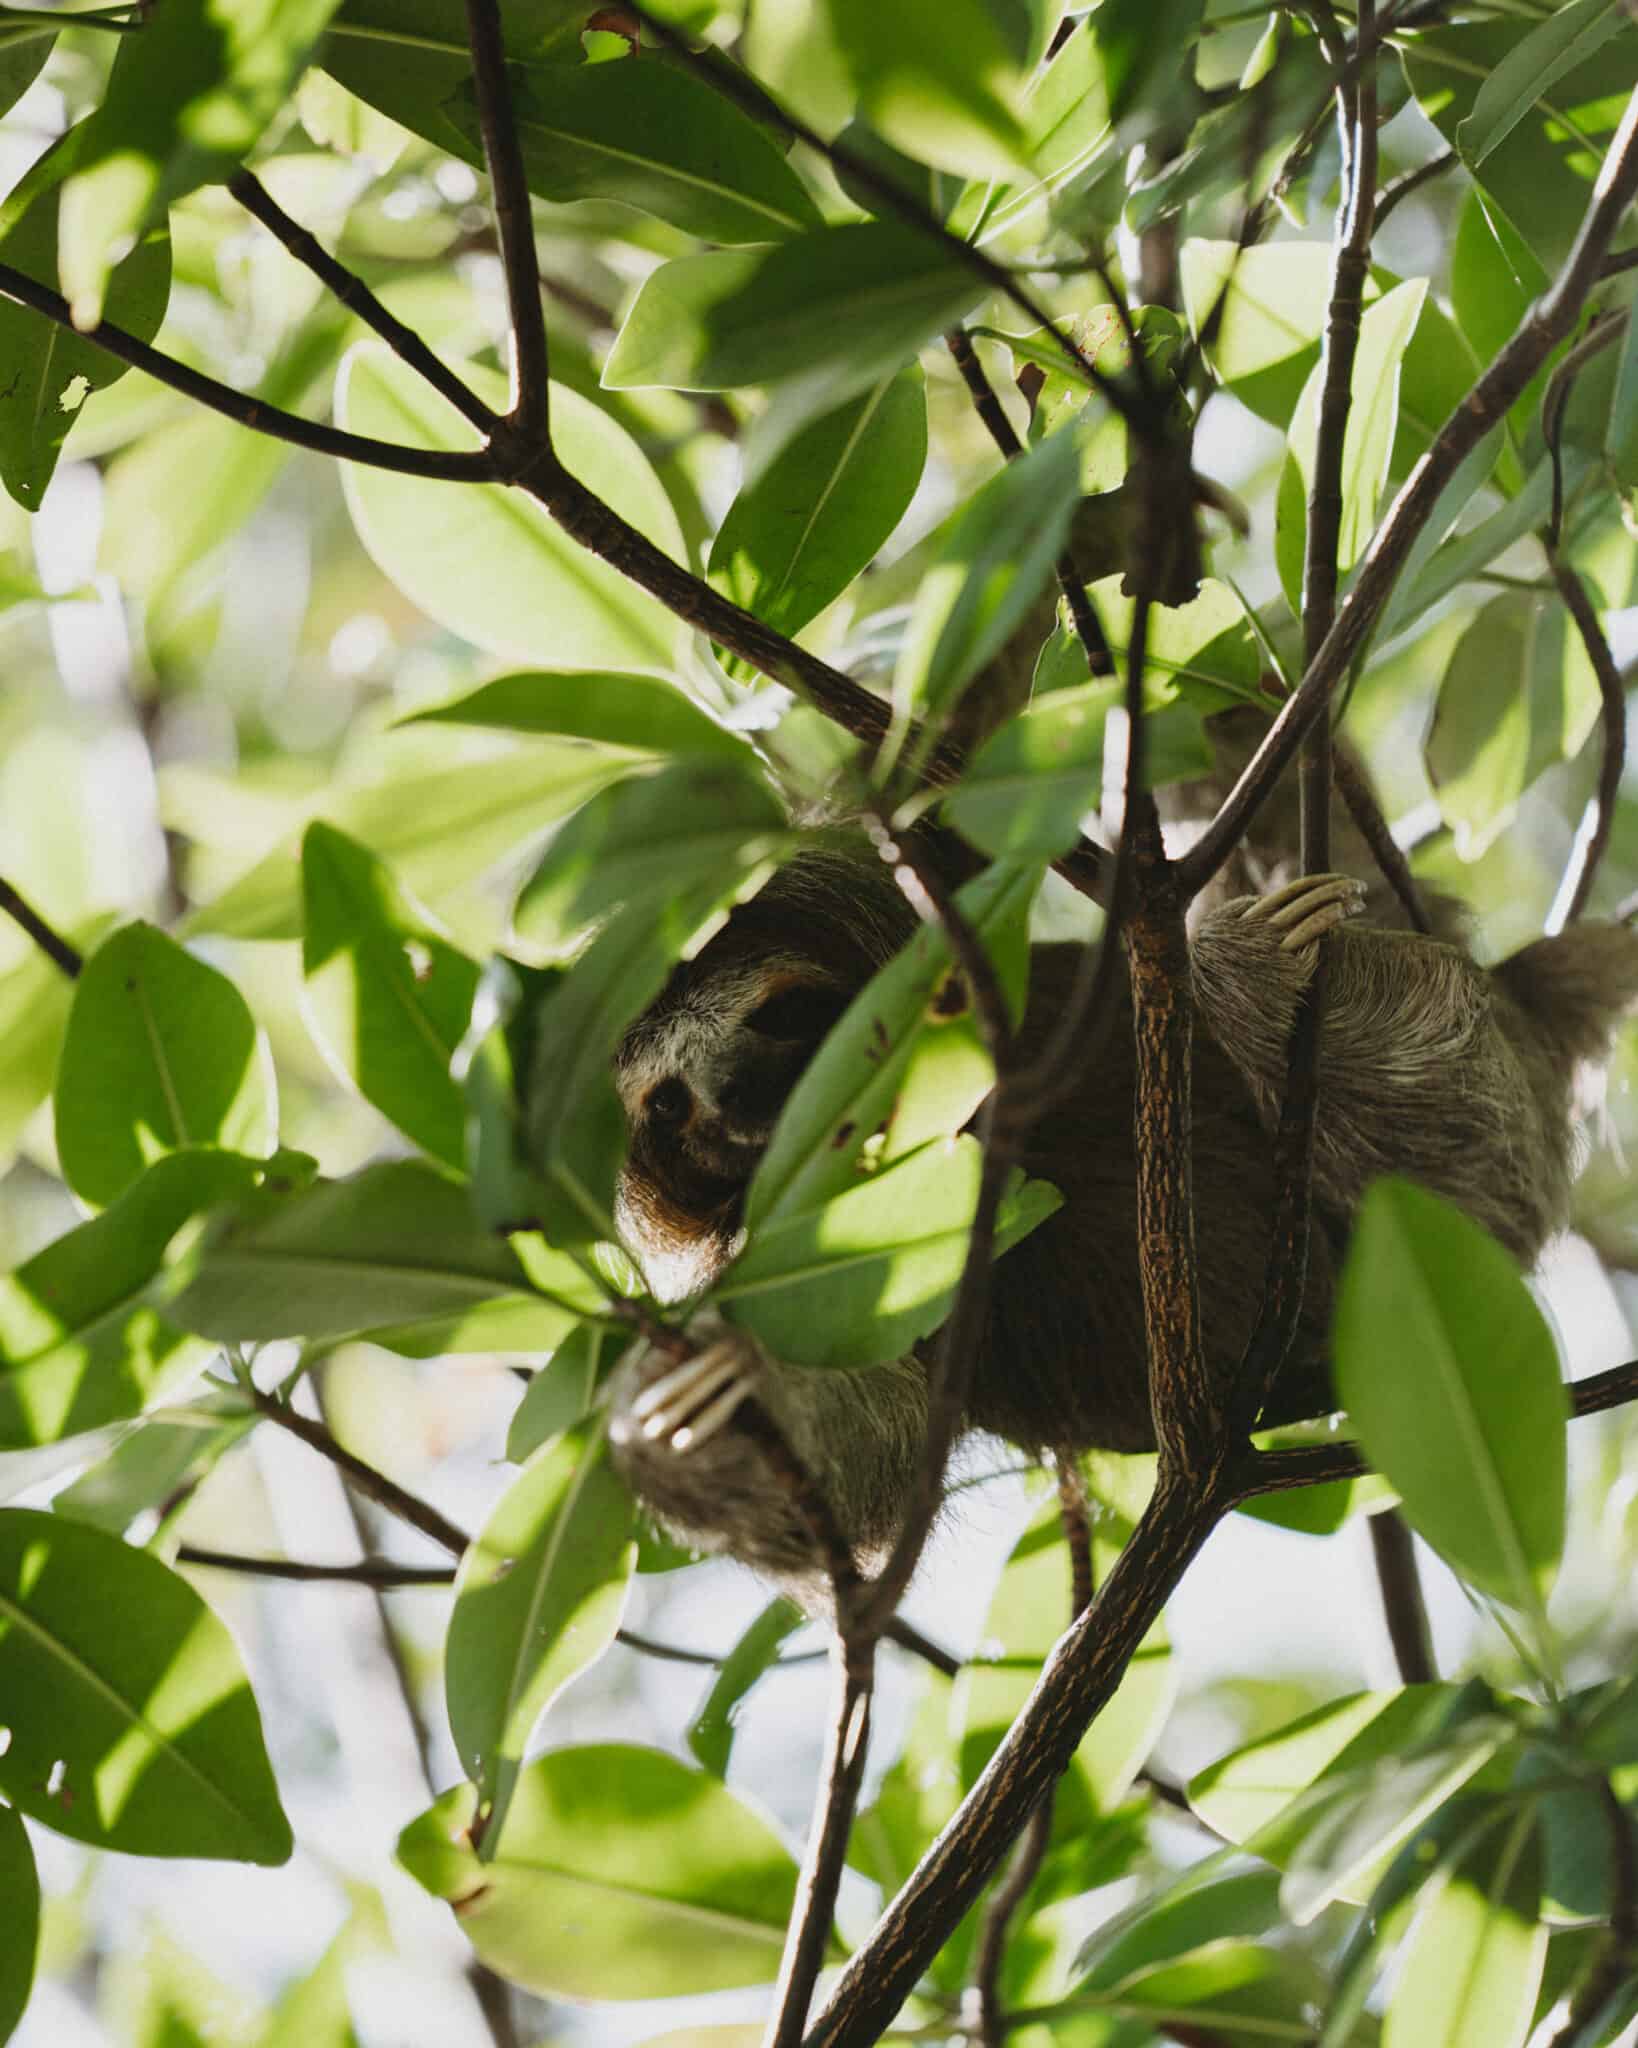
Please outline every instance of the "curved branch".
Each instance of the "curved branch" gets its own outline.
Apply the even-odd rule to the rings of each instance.
[[[530,197],[506,74],[506,55],[498,0],[465,0],[481,137],[490,178],[513,342],[513,407],[508,421],[524,444],[535,449],[549,447],[549,359]]]

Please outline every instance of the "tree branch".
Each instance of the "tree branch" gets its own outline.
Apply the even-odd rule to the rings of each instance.
[[[22,896],[12,884],[0,878],[0,909],[10,916],[69,979],[77,978],[84,966],[84,958],[77,948],[59,934]]]
[[[1527,313],[1514,336],[1478,380],[1413,469],[1378,530],[1335,621],[1301,681],[1209,828],[1179,862],[1181,886],[1190,897],[1210,879],[1236,844],[1314,720],[1325,710],[1334,688],[1367,641],[1411,549],[1462,461],[1504,416],[1557,345],[1567,337],[1600,273],[1611,240],[1638,189],[1638,93],[1632,94],[1613,139],[1572,250],[1553,286]]]
[[[1438,1677],[1429,1623],[1409,1526],[1396,1509],[1367,1516],[1374,1564],[1386,1623],[1400,1679],[1405,1684],[1430,1683]]]
[[[1598,684],[1601,705],[1602,753],[1597,789],[1577,835],[1576,852],[1548,919],[1548,929],[1554,932],[1581,916],[1589,899],[1612,835],[1625,762],[1626,736],[1626,688],[1582,578],[1552,546],[1548,550],[1551,573],[1582,642]]]
[[[342,1446],[322,1423],[301,1414],[277,1396],[252,1387],[249,1394],[258,1412],[308,1445],[344,1473],[365,1497],[417,1530],[453,1556],[461,1557],[470,1543],[468,1535],[427,1503]]]

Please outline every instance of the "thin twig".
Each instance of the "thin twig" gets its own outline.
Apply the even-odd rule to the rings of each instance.
[[[501,479],[495,456],[488,450],[449,451],[410,448],[360,435],[294,414],[220,382],[167,355],[106,320],[87,330],[76,330],[66,301],[55,291],[8,264],[0,263],[0,296],[14,300],[204,406],[252,430],[294,446],[391,472],[439,480],[483,482]]]
[[[77,978],[84,966],[84,957],[70,942],[59,934],[22,896],[12,884],[0,878],[0,909],[10,916],[69,979]]]
[[[1627,314],[1623,311],[1605,313],[1594,318],[1587,331],[1553,369],[1541,400],[1541,424],[1551,463],[1552,495],[1547,524],[1547,547],[1551,551],[1559,546],[1564,506],[1564,487],[1561,436],[1565,410],[1577,379],[1586,365],[1614,344],[1624,334]]]
[[[1332,692],[1368,640],[1411,549],[1460,464],[1513,405],[1555,347],[1568,335],[1599,276],[1609,245],[1638,189],[1638,94],[1629,99],[1570,254],[1553,286],[1526,314],[1514,336],[1482,374],[1413,469],[1378,530],[1325,641],[1211,824],[1178,864],[1184,893],[1192,897],[1214,874],[1237,844],[1312,723],[1327,708]]]
[[[1334,784],[1382,874],[1404,910],[1413,930],[1430,934],[1433,927],[1423,896],[1403,850],[1396,843],[1374,792],[1351,752],[1345,746],[1333,752],[1331,765]]]
[[[542,449],[549,447],[549,358],[530,197],[506,72],[506,51],[498,0],[465,0],[481,139],[490,180],[508,302],[513,347],[511,424],[521,444]]]
[[[251,1399],[258,1412],[308,1445],[350,1478],[361,1493],[457,1558],[464,1554],[470,1542],[468,1535],[431,1505],[386,1476],[340,1444],[323,1423],[303,1415],[273,1394],[252,1388]]]
[[[1368,1517],[1373,1559],[1386,1625],[1401,1681],[1406,1684],[1430,1683],[1437,1679],[1429,1621],[1415,1557],[1411,1530],[1401,1514],[1391,1509]]]
[[[1421,165],[1392,179],[1377,194],[1374,211],[1377,228],[1409,196],[1424,185],[1455,167],[1459,160],[1455,151],[1447,149]]]
[[[1565,907],[1561,916],[1556,902],[1547,922],[1552,932],[1582,916],[1611,840],[1626,758],[1626,688],[1582,577],[1553,549],[1549,549],[1549,564],[1558,590],[1581,639],[1598,684],[1601,705],[1602,751],[1597,789],[1589,805],[1577,843],[1577,856],[1560,887],[1559,900]]]
[[[394,353],[418,374],[487,439],[499,425],[499,416],[470,390],[435,351],[376,297],[364,280],[334,257],[313,235],[286,212],[251,172],[242,169],[227,183],[230,194],[287,249],[291,255],[321,281],[341,304],[385,340]]]

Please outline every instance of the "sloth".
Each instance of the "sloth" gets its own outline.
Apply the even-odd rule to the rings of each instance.
[[[1638,936],[1618,925],[1581,923],[1483,971],[1457,940],[1371,926],[1359,882],[1328,874],[1213,907],[1193,931],[1193,1181],[1199,1282],[1208,1366],[1221,1385],[1233,1374],[1256,1322],[1272,1238],[1273,1145],[1294,1011],[1330,932],[1330,977],[1322,1028],[1309,1262],[1294,1340],[1261,1422],[1267,1425],[1328,1412],[1327,1328],[1338,1267],[1363,1189],[1381,1173],[1399,1172],[1458,1205],[1528,1267],[1567,1217],[1574,1145],[1573,1086],[1578,1063],[1605,1056],[1618,1017],[1638,996]],[[686,964],[624,1038],[615,1071],[631,1137],[618,1197],[619,1219],[657,1300],[680,1303],[710,1287],[739,1249],[744,1194],[785,1100],[828,1029],[918,922],[885,866],[873,857],[808,851],[787,865]],[[922,1459],[934,1334],[895,1363],[847,1372],[786,1366],[718,1315],[700,1315],[690,1327],[702,1348],[682,1366],[646,1347],[621,1370],[611,1433],[618,1462],[651,1513],[685,1543],[731,1554],[822,1603],[822,1575],[788,1491],[732,1417],[753,1393],[820,1485],[858,1562],[868,1570],[892,1543]],[[1041,1459],[1095,1447],[1134,1452],[1153,1447],[1136,1236],[1135,1061],[1130,996],[1123,977],[1113,1022],[1067,1095],[1044,1113],[1022,1149],[1021,1165],[1061,1191],[1062,1208],[998,1260],[964,1423]],[[1034,947],[1019,1052],[1030,1061],[1071,999],[1081,949],[1045,943]]]

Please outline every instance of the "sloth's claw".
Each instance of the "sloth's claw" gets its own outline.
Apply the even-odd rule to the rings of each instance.
[[[1314,944],[1325,934],[1364,909],[1365,887],[1351,877],[1330,874],[1302,877],[1267,896],[1257,899],[1244,914],[1248,920],[1267,920],[1281,935],[1282,951],[1299,951]]]
[[[628,1416],[617,1418],[616,1433],[625,1440],[638,1435],[652,1443],[665,1443],[678,1454],[694,1449],[717,1433],[752,1390],[752,1381],[743,1369],[743,1354],[733,1342],[713,1344],[650,1383],[632,1402]]]

